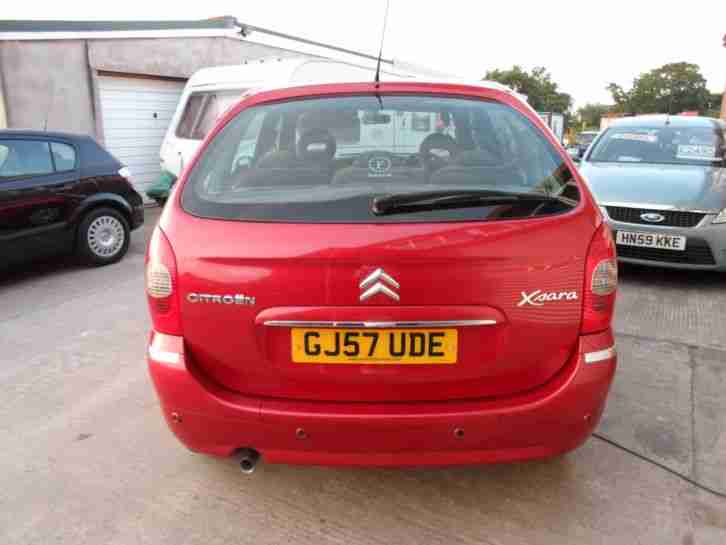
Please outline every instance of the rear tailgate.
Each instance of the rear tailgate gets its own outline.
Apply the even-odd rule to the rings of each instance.
[[[246,394],[294,399],[352,401],[384,401],[439,400],[509,395],[537,387],[552,377],[565,363],[576,345],[581,321],[583,277],[587,249],[594,232],[593,215],[580,212],[511,222],[365,225],[273,224],[212,220],[187,217],[164,228],[172,244],[183,243],[184,255],[177,253],[184,339],[192,363],[223,387]],[[368,322],[485,320],[496,324],[455,327],[458,343],[455,364],[446,365],[337,365],[293,362],[291,328],[267,322],[294,321]],[[380,266],[396,281],[399,301],[380,293],[362,302],[360,282]],[[212,295],[205,301],[190,302],[189,294]],[[196,243],[203,231],[204,243]]]

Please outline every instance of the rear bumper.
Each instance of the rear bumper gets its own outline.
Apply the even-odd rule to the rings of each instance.
[[[330,465],[401,466],[476,464],[548,457],[576,448],[586,440],[600,419],[616,366],[612,334],[608,332],[580,338],[578,349],[558,375],[546,384],[531,392],[506,398],[444,402],[398,403],[337,403],[255,398],[232,393],[207,380],[185,357],[182,338],[151,333],[147,363],[168,425],[182,443],[191,450],[217,456],[230,456],[239,448],[248,447],[258,450],[266,462]]]

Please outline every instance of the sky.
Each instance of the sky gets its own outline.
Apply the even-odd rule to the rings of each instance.
[[[578,107],[590,102],[613,102],[605,88],[610,81],[628,87],[638,74],[670,62],[684,61],[698,64],[712,92],[722,92],[726,84],[726,49],[720,45],[726,32],[726,0],[702,0],[694,3],[670,0],[610,0],[596,3],[591,0],[503,1],[470,0],[391,0],[383,57],[398,59],[471,79],[481,79],[488,69],[510,67],[516,63],[527,69],[544,65],[562,90],[572,95]],[[125,0],[117,2],[26,0],[22,2],[4,2],[1,16],[5,19],[197,19],[230,14],[245,23],[373,54],[378,51],[386,0],[266,0],[254,1],[206,0],[202,2]]]

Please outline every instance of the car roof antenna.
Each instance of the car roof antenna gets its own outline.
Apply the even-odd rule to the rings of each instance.
[[[384,15],[383,26],[381,36],[379,51],[376,68],[375,76],[374,78],[375,88],[378,89],[380,84],[380,71],[382,56],[383,47],[385,36],[388,16],[390,4],[390,0],[386,0],[386,6]],[[377,95],[380,103],[380,96]]]

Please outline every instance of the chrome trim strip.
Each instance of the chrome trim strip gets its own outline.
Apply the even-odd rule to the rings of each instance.
[[[613,346],[606,349],[598,351],[585,353],[584,356],[585,363],[589,364],[609,360],[617,356],[617,352],[615,346]]]
[[[452,320],[430,321],[362,321],[358,322],[352,321],[319,321],[297,320],[269,320],[264,322],[264,326],[277,327],[298,327],[339,328],[411,328],[434,327],[456,327],[489,326],[498,324],[496,320],[488,319],[482,319],[480,320]]]
[[[164,351],[153,345],[150,345],[148,349],[148,354],[151,359],[155,361],[160,363],[164,363],[174,365],[179,365],[181,361],[180,354],[174,352]]]
[[[703,209],[695,209],[670,205],[643,203],[632,202],[628,203],[616,202],[601,202],[597,204],[602,207],[612,206],[617,207],[637,209],[646,209],[666,211],[688,212],[700,214],[718,214],[720,210],[716,211]]]

